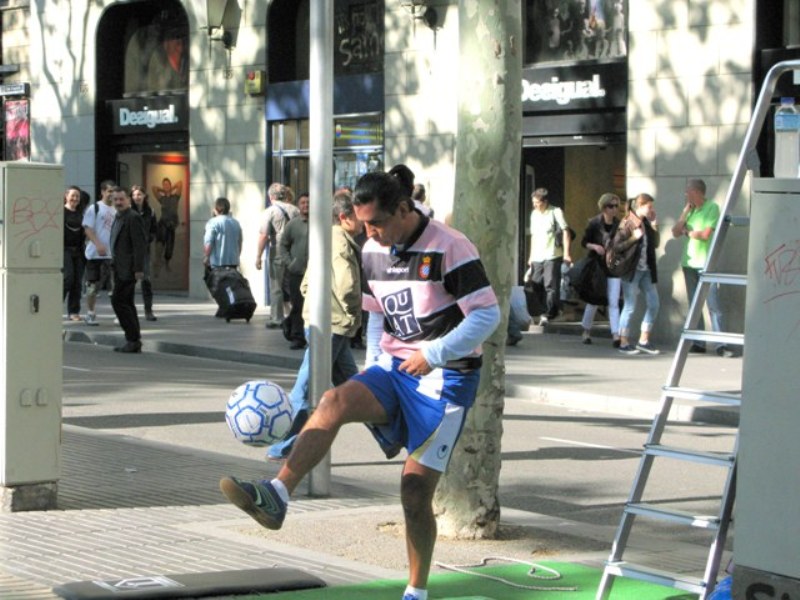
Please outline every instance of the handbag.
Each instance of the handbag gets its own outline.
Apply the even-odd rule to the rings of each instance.
[[[592,305],[603,306],[608,305],[607,292],[607,276],[596,258],[591,255],[579,259],[570,270],[569,274],[571,284],[581,300]]]

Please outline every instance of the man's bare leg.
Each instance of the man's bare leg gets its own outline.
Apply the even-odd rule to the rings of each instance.
[[[404,467],[401,484],[401,499],[405,517],[407,551],[409,562],[409,586],[426,590],[437,533],[437,527],[432,505],[434,493],[441,475],[442,474],[420,464],[412,458],[408,458]]]
[[[341,385],[325,392],[318,406],[312,413],[299,435],[287,460],[276,476],[286,487],[290,495],[306,474],[323,459],[329,450],[341,426],[347,423],[358,422],[385,423],[387,417],[383,407],[367,387],[358,381],[347,381]]]

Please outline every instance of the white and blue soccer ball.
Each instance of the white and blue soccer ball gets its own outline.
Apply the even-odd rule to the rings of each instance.
[[[231,394],[226,407],[226,421],[236,439],[247,445],[258,446],[267,446],[282,440],[288,432],[292,423],[292,409],[289,397],[281,387],[269,381],[263,380],[256,380],[243,383]]]

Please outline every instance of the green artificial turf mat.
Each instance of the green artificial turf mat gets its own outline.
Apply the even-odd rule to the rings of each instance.
[[[542,562],[538,564],[557,570],[563,576],[558,580],[542,580],[528,576],[529,565],[512,564],[469,569],[478,573],[500,577],[520,586],[555,587],[576,587],[578,591],[535,591],[512,586],[496,581],[468,574],[447,572],[431,575],[428,588],[430,600],[594,600],[603,570],[570,563]],[[261,599],[266,600],[400,600],[407,583],[403,580],[378,580],[373,582],[354,585],[330,587],[277,594],[248,596],[249,600]],[[617,577],[614,582],[611,600],[695,600],[698,596],[673,589],[626,578]],[[547,575],[546,571],[537,571],[537,575]]]

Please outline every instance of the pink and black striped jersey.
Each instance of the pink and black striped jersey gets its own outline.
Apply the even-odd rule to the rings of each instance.
[[[441,223],[423,217],[419,227],[402,250],[382,246],[370,238],[363,247],[362,256],[366,287],[363,298],[363,310],[384,314],[383,333],[380,344],[383,351],[402,359],[407,358],[427,341],[441,338],[452,330],[474,309],[497,305],[497,300],[475,247],[463,234]],[[480,365],[481,348],[477,347],[470,355],[448,363],[446,368],[474,368]]]

